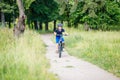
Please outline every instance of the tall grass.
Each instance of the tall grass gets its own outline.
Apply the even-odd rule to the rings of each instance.
[[[70,54],[79,58],[81,58],[92,63],[97,65],[102,68],[120,77],[120,32],[101,32],[95,31],[85,32],[78,30],[74,29],[70,29],[66,28],[67,32],[71,34],[67,37],[66,38],[66,48],[67,50]]]
[[[17,39],[13,37],[12,30],[6,29],[0,29],[0,80],[56,80],[56,77],[48,71],[49,65],[48,61],[45,57],[45,46],[40,38],[40,35],[35,32],[27,30],[23,36],[18,39]]]

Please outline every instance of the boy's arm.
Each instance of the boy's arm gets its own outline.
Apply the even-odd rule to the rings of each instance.
[[[63,28],[63,35],[67,36],[68,34]]]
[[[68,36],[68,33],[67,32],[63,32],[63,35]]]
[[[54,34],[56,37],[57,33],[57,30],[54,30]]]

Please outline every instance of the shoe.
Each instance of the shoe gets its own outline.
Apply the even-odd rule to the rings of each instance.
[[[65,43],[62,43],[63,47],[64,49],[65,47]]]

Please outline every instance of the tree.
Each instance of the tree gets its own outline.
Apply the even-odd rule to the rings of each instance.
[[[118,3],[117,5],[114,1],[106,0],[107,1],[103,0],[88,0],[84,1],[80,1],[75,12],[72,13],[72,22],[74,25],[78,25],[79,23],[82,24],[84,23],[88,25],[90,28],[95,29],[101,29],[103,30],[105,26],[105,28],[105,29],[109,29],[110,28],[106,28],[108,26],[105,25],[110,25],[117,24],[115,25],[119,24],[120,18],[120,9],[118,5]]]
[[[9,13],[5,13],[5,16],[6,24],[7,22],[10,29],[12,27],[11,23],[14,24],[15,24],[15,19],[18,15],[18,10],[16,2],[16,0],[7,0],[3,1],[7,4],[9,4],[12,8],[11,7],[11,12]]]
[[[2,27],[5,27],[5,20],[6,22],[5,18],[5,14],[8,13],[12,13],[13,11],[14,6],[11,6],[11,5],[6,2],[8,1],[0,0],[0,16],[1,14],[0,18],[1,16]]]
[[[39,22],[40,26],[39,25],[40,29],[42,29],[42,25],[40,24],[45,23],[45,30],[48,30],[48,24],[49,22],[57,19],[58,15],[58,7],[57,3],[53,0],[48,0],[50,1],[46,0],[37,0],[33,2],[32,3],[29,8],[28,13],[29,13],[28,16],[28,22],[31,23],[29,22],[34,22],[35,27],[39,27],[35,24],[38,22]],[[34,28],[37,29],[39,28]]]
[[[14,30],[14,35],[17,36],[18,36],[22,33],[24,33],[25,27],[25,16],[24,7],[22,1],[23,0],[17,0],[17,3],[19,11],[19,18],[17,23],[16,26],[15,25],[13,32]]]
[[[78,3],[78,0],[55,0],[59,5],[59,13],[60,15],[59,20],[61,20],[61,22],[66,21],[67,21],[68,24],[66,25],[69,27],[71,27],[71,20],[70,22],[71,18],[71,13],[75,11],[77,7]]]

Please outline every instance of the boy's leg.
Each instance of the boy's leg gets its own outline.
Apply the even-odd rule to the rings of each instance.
[[[58,53],[58,44],[56,44],[56,53]]]
[[[58,45],[60,37],[56,37],[56,53],[58,53]]]
[[[62,42],[63,48],[65,47],[65,43],[64,38],[62,38]]]

